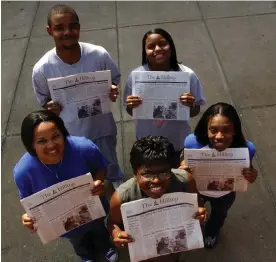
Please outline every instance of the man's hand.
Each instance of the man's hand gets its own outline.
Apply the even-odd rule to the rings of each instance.
[[[133,242],[134,242],[134,240],[128,233],[124,231],[120,231],[113,239],[113,241],[116,247],[120,248],[124,248],[127,247],[127,244]]]
[[[112,102],[116,102],[117,98],[119,94],[118,87],[116,85],[112,85],[110,89],[109,97]]]
[[[242,169],[242,173],[246,180],[250,183],[254,183],[258,175],[258,171],[255,168],[251,167],[249,168],[244,168]]]
[[[53,112],[54,112],[58,117],[61,111],[62,111],[62,107],[58,102],[50,101],[43,107],[46,109]]]
[[[104,186],[104,182],[101,181],[101,180],[98,180],[94,181],[94,188],[92,190],[92,195],[94,195],[103,196],[105,193]]]
[[[208,218],[208,213],[206,209],[207,208],[199,207],[197,212],[194,214],[194,218],[200,220],[200,222],[206,222]]]
[[[142,103],[142,99],[138,96],[134,96],[130,95],[132,96],[128,96],[126,100],[126,103],[128,107],[132,109],[137,107]]]
[[[34,225],[34,220],[25,213],[25,214],[22,215],[22,224],[32,232],[36,232],[37,231],[37,227],[36,229]]]
[[[180,102],[184,105],[189,107],[193,107],[194,106],[195,98],[192,94],[188,93],[183,93],[180,97]]]

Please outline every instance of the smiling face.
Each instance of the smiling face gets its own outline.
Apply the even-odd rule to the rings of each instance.
[[[147,57],[151,65],[157,65],[170,63],[171,53],[171,49],[169,44],[167,40],[162,36],[158,34],[149,34],[147,38],[145,44],[145,48]]]
[[[34,137],[33,146],[40,161],[44,163],[45,164],[55,164],[61,161],[62,158],[64,153],[64,138],[62,134],[58,128],[57,127],[55,123],[51,122],[41,122],[34,130]]]
[[[47,29],[48,33],[53,37],[57,47],[66,49],[70,49],[75,48],[78,44],[78,42],[80,34],[80,25],[77,18],[74,14],[70,13],[57,13],[52,15],[51,20],[51,26],[48,26]]]
[[[170,170],[170,166],[167,164],[158,164],[148,167],[144,167],[138,168],[137,175],[137,180],[139,184],[141,190],[148,196],[152,198],[159,198],[164,194],[165,194],[170,183],[170,177],[171,173]]]
[[[230,147],[233,141],[234,131],[234,126],[232,122],[226,117],[219,114],[217,114],[209,119],[208,126],[208,137],[212,147],[219,151],[223,151],[227,148]]]

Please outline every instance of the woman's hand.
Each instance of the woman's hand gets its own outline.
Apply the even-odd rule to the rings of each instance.
[[[110,89],[109,98],[112,102],[116,102],[117,98],[119,94],[118,87],[116,85],[112,85]]]
[[[137,107],[142,103],[142,99],[138,96],[134,96],[130,95],[132,96],[127,96],[126,103],[128,107],[132,109]]]
[[[188,93],[183,93],[180,97],[180,102],[183,103],[181,104],[189,107],[193,107],[195,102],[195,98],[192,94]]]
[[[251,167],[249,168],[244,168],[242,169],[242,173],[246,180],[250,183],[256,182],[255,181],[258,175],[258,171],[255,168]]]
[[[194,214],[194,218],[200,220],[200,222],[206,222],[208,218],[208,214],[207,209],[203,207],[199,207],[197,212]]]
[[[36,232],[37,231],[37,227],[36,229],[34,225],[34,220],[25,213],[25,214],[22,215],[22,224],[27,228],[33,232]]]
[[[127,244],[133,242],[134,242],[134,240],[128,233],[124,231],[120,231],[113,240],[114,243],[117,248],[123,248],[127,247]]]
[[[96,180],[95,182],[94,180],[94,188],[92,190],[92,195],[104,196],[103,195],[105,194],[104,183],[104,182],[100,180]]]

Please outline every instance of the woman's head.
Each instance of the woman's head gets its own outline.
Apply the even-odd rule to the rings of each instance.
[[[171,170],[173,163],[173,159],[175,152],[173,145],[167,140],[169,139],[159,136],[149,136],[139,140],[135,142],[130,153],[130,162],[132,166],[133,171],[136,177],[140,187],[143,192],[150,197],[154,198],[158,198],[162,196],[166,191],[169,184],[170,184]]]
[[[195,129],[195,135],[199,143],[203,145],[209,145],[213,148],[217,149],[218,151],[222,151],[230,147],[246,147],[246,142],[242,132],[241,122],[237,112],[233,106],[229,104],[225,103],[218,103],[211,106],[204,112]]]
[[[158,28],[149,31],[145,34],[142,40],[142,65],[149,63],[152,66],[169,65],[171,69],[178,71],[178,64],[176,52],[174,43],[169,33],[162,29]]]
[[[23,121],[21,128],[21,138],[24,145],[26,149],[31,155],[36,156],[45,164],[53,164],[58,163],[61,159],[63,155],[64,151],[64,140],[69,134],[64,125],[63,120],[52,112],[44,110],[40,110],[29,114]]]

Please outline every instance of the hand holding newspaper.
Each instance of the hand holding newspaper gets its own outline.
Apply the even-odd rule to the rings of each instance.
[[[204,246],[199,220],[193,218],[193,215],[198,211],[197,194],[177,193],[170,193],[162,196],[161,198],[157,199],[148,198],[126,203],[121,206],[121,210],[125,231],[134,238],[134,242],[128,244],[131,262],[136,262],[168,254],[200,248]]]
[[[111,74],[110,70],[106,71],[103,71],[87,73],[82,73],[65,77],[56,78],[48,79],[48,83],[51,95],[53,101],[58,102],[62,105],[63,109],[60,116],[64,120],[69,122],[74,120],[78,118],[84,118],[94,116],[111,112],[111,105],[109,97],[109,94],[111,86]]]
[[[203,191],[247,191],[248,183],[242,174],[242,169],[250,167],[249,152],[247,148],[229,148],[221,152],[214,149],[205,148],[203,149],[184,149],[184,156],[185,164],[193,170],[193,176],[196,181],[198,190]]]
[[[133,95],[141,97],[143,101],[141,105],[133,110],[133,118],[138,119],[147,119],[178,120],[189,120],[190,114],[190,108],[181,104],[180,99],[181,94],[186,93],[190,93],[190,75],[186,72],[164,72],[146,71],[148,72],[133,71],[132,84]]]
[[[94,184],[91,173],[87,173],[87,174],[61,182],[21,200],[21,203],[29,217],[33,217],[35,221],[35,225],[37,228],[37,232],[43,244],[45,244],[78,227],[106,215],[105,211],[99,198],[99,196],[92,196],[91,190],[92,191]]]

